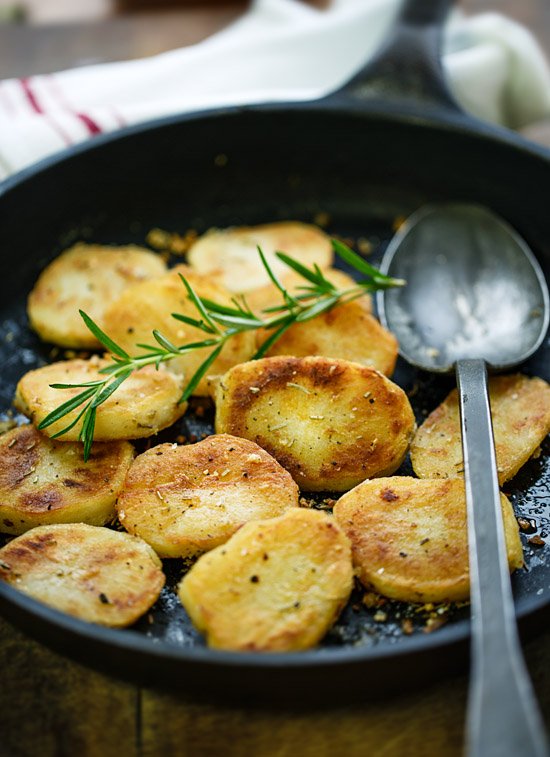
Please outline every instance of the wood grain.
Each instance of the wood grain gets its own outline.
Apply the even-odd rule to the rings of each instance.
[[[378,683],[374,680],[365,679],[365,690],[371,692],[370,700],[345,707],[329,705],[326,709],[245,707],[231,705],[231,691],[227,696],[227,706],[195,700],[192,696],[138,688],[92,671],[65,658],[26,638],[4,621],[0,621],[0,669],[2,673],[0,692],[0,756],[5,757],[151,757],[177,755],[181,757],[295,757],[420,757],[424,755],[460,756],[462,752],[463,725],[468,679],[463,676],[419,688],[414,692],[377,701],[371,697]],[[550,631],[526,645],[526,657],[543,712],[550,727]],[[327,678],[327,702],[338,697]]]
[[[0,756],[5,757],[138,757],[139,692],[134,686],[116,681],[71,662],[21,634],[5,621],[0,620]]]

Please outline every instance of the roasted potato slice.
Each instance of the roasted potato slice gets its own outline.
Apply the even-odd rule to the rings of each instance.
[[[246,524],[225,544],[202,556],[183,579],[178,588],[179,597],[197,628],[205,634],[209,645],[221,649],[279,652],[301,650],[314,646],[326,633],[346,603],[352,589],[353,575],[349,542],[332,517],[319,511],[294,508],[281,517]]]
[[[101,323],[105,309],[129,285],[161,275],[166,272],[166,265],[160,256],[150,251],[133,245],[121,247],[115,247],[78,243],[53,260],[42,272],[28,298],[28,313],[30,324],[42,339],[64,347],[79,348],[99,348],[100,344],[87,328],[79,313],[79,309],[84,310],[95,321]]]
[[[286,273],[289,269],[275,256],[275,252],[282,251],[309,267],[315,264],[322,268],[330,266],[333,260],[333,252],[330,238],[317,227],[298,222],[286,221],[250,227],[235,227],[221,230],[213,229],[202,236],[190,247],[188,254],[188,262],[197,273],[219,277],[227,289],[235,293],[245,293],[271,283],[258,254],[258,245],[262,250],[270,266],[277,275]]]
[[[407,477],[392,477],[363,482],[340,498],[334,508],[334,516],[351,541],[353,560],[358,578],[365,586],[393,599],[416,602],[464,601],[469,595],[467,515],[463,480],[458,479],[438,480],[418,479]],[[501,493],[501,502],[510,571],[522,567],[523,558],[518,526],[509,500]]]
[[[29,424],[11,430],[0,436],[0,531],[11,534],[21,534],[33,527],[55,523],[83,522],[93,525],[103,525],[114,517],[116,500],[133,457],[133,446],[127,441],[94,444],[88,461],[84,464],[81,444],[51,440]]]
[[[550,386],[540,378],[530,378],[520,374],[495,376],[489,378],[489,388],[499,483],[503,483],[512,478],[533,454],[550,431]],[[462,454],[458,394],[456,388],[447,397],[426,419],[417,432],[411,446],[411,460],[415,473],[422,478],[441,478],[462,476],[464,467]]]
[[[246,300],[254,313],[260,313],[265,309],[273,306],[282,303],[282,296],[278,288],[272,282],[246,293]],[[292,295],[297,295],[304,292],[300,288],[310,284],[296,272],[290,268],[279,275],[279,280]],[[350,275],[339,269],[329,267],[322,270],[324,276],[333,284],[340,289],[350,289],[356,286],[356,282]],[[372,300],[370,295],[366,294],[359,298],[366,312],[372,312]]]
[[[228,435],[217,435],[191,445],[162,444],[149,450],[137,457],[130,469],[117,506],[120,521],[128,531],[141,537],[150,544],[161,557],[192,557],[223,543],[247,521],[278,516],[290,508],[298,506],[298,488],[290,475],[269,454],[252,442]]]
[[[187,403],[179,403],[183,386],[181,378],[160,367],[159,371],[153,366],[148,366],[131,374],[97,410],[94,438],[98,441],[105,441],[148,437],[173,424],[186,411]],[[50,385],[56,383],[83,383],[106,377],[98,372],[103,367],[111,363],[107,360],[94,357],[89,360],[78,359],[53,363],[25,374],[19,382],[16,390],[15,405],[37,425],[51,412],[64,402],[82,392],[83,388],[53,389]],[[78,408],[43,430],[50,437],[71,423],[79,413]],[[81,419],[65,434],[61,437],[61,441],[77,441],[82,423]]]
[[[347,361],[321,357],[294,358],[281,356],[261,359],[235,366],[218,383],[216,390],[216,432],[241,436],[257,443],[276,458],[291,474],[302,490],[311,491],[347,491],[365,478],[387,475],[395,471],[405,456],[415,425],[413,413],[408,399],[403,391],[375,369]]]
[[[192,271],[182,264],[163,277],[127,288],[105,313],[103,322],[105,330],[111,338],[131,354],[136,355],[143,351],[135,346],[140,343],[148,344],[155,343],[151,332],[156,329],[178,346],[193,342],[203,342],[209,335],[197,328],[172,318],[172,313],[178,313],[198,320],[202,319],[193,303],[188,299],[187,292],[178,274],[184,275],[198,295],[231,306],[231,296],[223,287]],[[211,374],[222,374],[235,364],[250,359],[255,350],[255,339],[252,331],[237,334],[227,341],[220,355],[210,367]],[[212,351],[212,346],[192,351],[167,363],[170,370],[183,376],[186,384],[195,372]],[[206,379],[202,378],[194,393],[200,396],[208,396]]]
[[[331,310],[303,323],[296,323],[287,330],[267,352],[266,356],[289,355],[299,357],[313,355],[343,359],[374,367],[386,375],[391,375],[395,367],[398,351],[397,339],[373,317],[360,300],[355,300],[335,307]],[[257,344],[258,348],[264,342],[269,333],[261,329],[257,334]]]
[[[154,604],[165,582],[160,560],[151,548],[139,538],[105,528],[80,523],[39,526],[14,539],[0,550],[0,578],[26,594],[61,611],[90,622],[113,627],[124,627],[132,624]]]

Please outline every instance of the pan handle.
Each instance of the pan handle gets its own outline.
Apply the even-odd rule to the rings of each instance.
[[[463,113],[447,85],[441,58],[442,39],[445,22],[454,4],[454,0],[404,0],[388,36],[379,49],[363,68],[339,90],[326,99],[339,102],[383,100],[385,107],[395,101],[402,107],[409,105],[418,111],[417,107]]]

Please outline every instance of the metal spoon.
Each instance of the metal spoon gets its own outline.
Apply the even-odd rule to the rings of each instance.
[[[459,394],[468,519],[472,620],[471,671],[466,730],[466,746],[469,757],[542,757],[548,754],[544,726],[521,651],[517,629],[504,538],[487,381],[487,368],[503,370],[523,362],[540,346],[549,325],[549,295],[542,271],[525,242],[501,219],[482,207],[464,204],[430,205],[413,214],[390,243],[380,267],[384,272],[407,281],[406,287],[377,293],[381,320],[399,339],[401,355],[412,364],[427,371],[448,372],[455,368]]]

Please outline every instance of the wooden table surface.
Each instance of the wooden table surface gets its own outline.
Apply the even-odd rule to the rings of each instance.
[[[461,754],[467,686],[467,674],[424,687],[406,695],[332,708],[327,711],[232,706],[229,693],[227,706],[198,701],[189,695],[175,695],[138,687],[111,678],[76,664],[31,640],[0,619],[0,757],[139,757],[168,756],[291,757],[396,757]],[[44,72],[93,61],[135,58],[199,41],[240,15],[247,3],[234,1],[210,6],[198,5],[167,13],[126,16],[94,23],[36,27],[0,27],[0,78]],[[544,0],[466,0],[466,11],[503,10],[532,28],[546,51],[550,50],[550,5]],[[543,632],[525,646],[527,661],[549,728],[550,724],[550,631]],[[528,131],[532,137],[550,146],[550,130],[546,121]],[[376,681],[365,680],[366,691],[376,688]],[[333,695],[327,679],[327,697]]]

